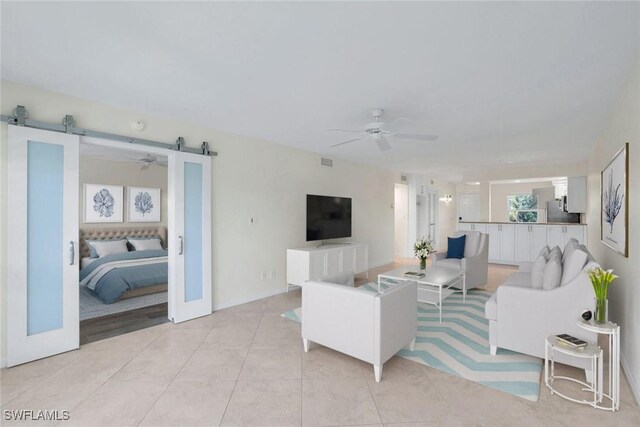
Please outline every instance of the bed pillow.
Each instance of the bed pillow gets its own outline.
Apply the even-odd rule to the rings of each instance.
[[[97,257],[103,257],[109,255],[128,252],[127,241],[126,239],[122,239],[118,240],[105,240],[87,241],[91,254],[91,247],[94,250]]]
[[[153,238],[127,238],[128,242],[132,245],[135,251],[150,250],[162,250],[161,240],[157,237]]]
[[[97,258],[99,257],[94,246],[93,247],[93,243],[98,242],[108,242],[126,240],[126,239],[121,237],[119,238],[111,238],[96,240],[89,240],[85,239],[85,243],[87,244],[89,251],[89,258]]]
[[[463,259],[464,255],[466,235],[461,236],[456,238],[448,237],[448,243],[447,258]]]

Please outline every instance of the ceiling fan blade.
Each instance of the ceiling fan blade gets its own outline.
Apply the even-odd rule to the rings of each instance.
[[[396,133],[392,135],[396,138],[403,139],[404,139],[427,141],[434,141],[438,139],[438,135],[413,134],[403,133]]]
[[[381,137],[376,139],[376,143],[378,146],[380,150],[385,151],[392,149],[389,143],[384,137]]]
[[[332,128],[328,128],[324,130],[331,131],[347,132],[354,133],[365,133],[364,131],[360,130],[352,130],[344,129]]]
[[[353,142],[365,139],[365,137],[362,137],[358,138],[352,139],[345,141],[335,144],[329,146],[331,147],[334,147],[342,145]]]

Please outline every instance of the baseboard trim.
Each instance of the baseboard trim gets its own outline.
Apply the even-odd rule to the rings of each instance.
[[[216,311],[248,303],[280,294],[287,292],[286,287],[275,289],[264,292],[265,293],[256,294],[243,298],[220,304],[213,304],[213,311]]]
[[[623,370],[635,399],[636,404],[640,407],[640,388],[638,383],[631,372],[632,372],[623,354],[621,354],[621,363]]]

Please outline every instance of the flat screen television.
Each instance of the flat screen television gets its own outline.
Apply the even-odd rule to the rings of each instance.
[[[307,195],[307,224],[306,241],[312,241],[351,237],[352,209],[352,202],[351,198],[314,195]]]

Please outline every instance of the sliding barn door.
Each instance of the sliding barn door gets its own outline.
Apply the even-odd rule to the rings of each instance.
[[[78,246],[79,140],[78,136],[8,125],[8,188],[7,271],[8,276],[7,301],[7,364],[11,366],[79,348],[79,283]]]
[[[211,247],[211,157],[181,152],[174,152],[169,157],[169,200],[173,200],[169,207],[169,274],[170,278],[169,289],[169,319],[177,323],[210,314],[212,310]]]

